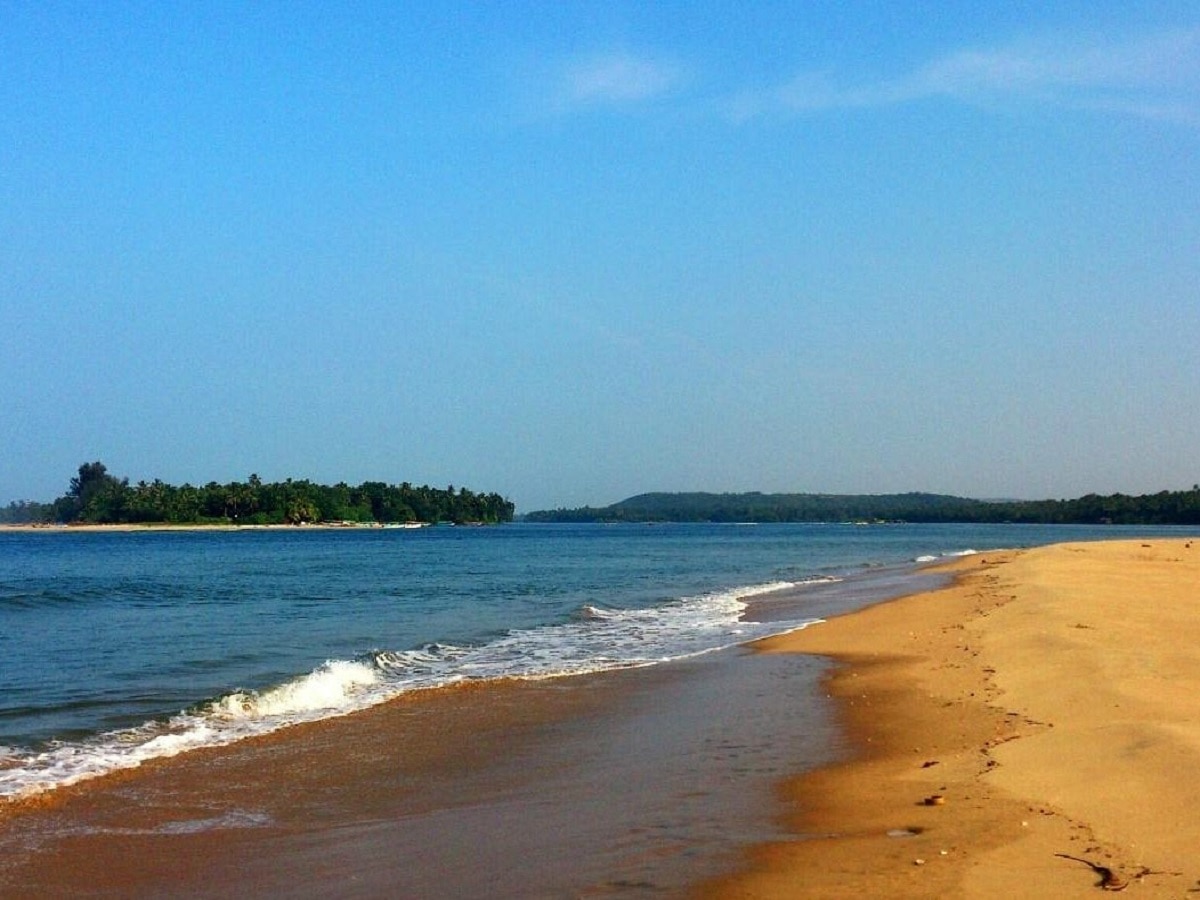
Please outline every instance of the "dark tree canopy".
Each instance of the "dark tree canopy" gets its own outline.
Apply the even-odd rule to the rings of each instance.
[[[431,487],[367,482],[354,487],[343,483],[330,486],[299,479],[267,484],[255,473],[245,482],[209,483],[201,487],[141,481],[134,485],[110,475],[102,462],[81,464],[66,493],[52,503],[14,502],[0,512],[0,521],[11,523],[49,522],[103,524],[157,523],[176,524],[301,524],[323,522],[378,523],[440,522],[493,524],[512,520],[515,504],[496,493],[477,493],[465,488],[439,490]]]
[[[1118,494],[1103,497],[1092,494],[1074,500],[988,501],[925,493],[858,495],[731,493],[652,493],[635,496],[609,506],[532,512],[524,516],[528,521],[555,522],[630,522],[669,521],[732,522],[742,521],[773,522],[896,521],[938,523],[1149,524],[1200,525],[1200,485],[1189,491],[1164,492],[1136,497]]]

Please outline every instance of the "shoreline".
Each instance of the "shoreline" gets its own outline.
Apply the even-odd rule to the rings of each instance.
[[[1200,838],[1200,789],[1179,776],[1200,766],[1200,619],[1192,613],[1200,584],[1200,545],[1186,538],[1153,538],[990,552],[942,567],[957,574],[954,583],[940,590],[891,600],[755,645],[763,654],[812,654],[834,662],[822,682],[854,751],[850,758],[788,779],[781,785],[791,840],[763,843],[748,853],[743,870],[698,887],[699,898],[863,897],[1081,898],[1133,885],[1140,896],[1181,897],[1200,886],[1200,866],[1193,857]]]
[[[228,531],[297,531],[384,529],[413,529],[435,527],[431,522],[398,523],[320,522],[294,525],[281,523],[273,524],[198,523],[194,524],[162,523],[80,524],[45,523],[39,524],[0,524],[0,533],[94,533]]]
[[[777,780],[836,758],[843,750],[827,703],[816,688],[826,663],[808,655],[766,656],[742,644],[668,664],[559,679],[480,682],[411,693],[356,713],[297,726],[221,747],[198,749],[28,798],[0,812],[0,894],[19,896],[140,895],[244,896],[248,885],[262,896],[397,896],[449,896],[523,899],[528,896],[637,897],[650,890],[683,897],[695,882],[735,869],[747,846],[784,835],[775,820]],[[801,605],[828,616],[911,588],[920,574],[823,583],[756,607],[762,615]],[[237,866],[218,878],[197,875],[195,858],[238,858]],[[297,865],[314,874],[302,887],[292,881]],[[153,866],[133,863],[152,856]]]
[[[765,656],[740,647],[671,665],[556,680],[495,682],[423,691],[340,719],[311,723],[219,748],[199,750],[40,795],[0,813],[0,894],[6,896],[387,897],[512,898],[551,896],[635,898],[649,890],[681,897],[695,880],[731,870],[748,844],[781,835],[762,810],[772,803],[773,784],[807,759],[810,766],[833,758],[829,705],[814,694],[822,664],[806,656]],[[778,701],[798,712],[793,718],[776,716]]]
[[[6,805],[116,773],[136,770],[139,766],[188,753],[235,745],[241,741],[288,730],[299,725],[336,720],[400,700],[414,692],[434,691],[463,684],[448,675],[418,684],[415,675],[406,686],[389,689],[383,680],[378,691],[359,691],[360,702],[352,704],[348,694],[343,705],[304,715],[303,708],[290,723],[272,723],[269,713],[254,719],[248,726],[235,716],[232,728],[220,712],[224,702],[196,701],[196,707],[150,722],[154,727],[138,736],[145,728],[135,721],[116,731],[98,732],[76,743],[21,752],[0,746],[0,814]],[[926,573],[920,566],[905,564],[763,590],[763,586],[745,586],[740,597],[746,605],[739,624],[730,623],[724,649],[745,648],[750,630],[760,635],[775,634],[904,593],[911,593],[945,581],[948,576]],[[236,700],[246,712],[263,697],[264,706],[272,706],[272,697],[295,689],[302,693],[308,681],[325,679],[327,663],[302,674],[271,683]],[[473,662],[474,675],[464,682],[484,689],[513,680],[540,680],[538,673],[482,676],[480,660]],[[664,663],[675,666],[714,651],[710,649],[671,660],[637,663],[629,668],[654,668]],[[624,665],[597,666],[574,674],[584,676],[621,672]],[[353,668],[357,660],[348,657],[337,661]],[[570,678],[565,669],[550,678]],[[227,699],[234,696],[233,691],[221,696]]]

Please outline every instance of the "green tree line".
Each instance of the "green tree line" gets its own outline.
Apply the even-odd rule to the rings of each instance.
[[[1166,491],[1142,496],[1091,494],[1071,500],[989,501],[926,493],[865,495],[729,493],[654,493],[639,495],[605,507],[588,507],[531,512],[523,517],[530,522],[801,522],[894,521],[936,523],[991,523],[1200,525],[1200,485],[1188,491]]]
[[[408,484],[394,485],[368,481],[357,486],[317,484],[303,479],[269,483],[252,474],[246,482],[171,485],[158,480],[130,484],[128,478],[117,478],[99,461],[81,465],[66,493],[49,504],[16,500],[0,511],[0,521],[12,524],[44,522],[102,524],[300,524],[324,522],[386,523],[499,523],[513,520],[514,504],[496,493],[478,493],[451,485],[443,489]]]

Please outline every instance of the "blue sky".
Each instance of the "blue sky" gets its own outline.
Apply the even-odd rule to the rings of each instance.
[[[1189,488],[1200,479],[1200,12],[1194,3],[821,3],[8,3],[0,13],[0,501],[57,497],[80,462],[102,459],[115,474],[170,483],[295,478],[452,484],[505,493],[522,509],[609,503],[646,490],[877,492],[924,490],[987,497],[1056,497]]]

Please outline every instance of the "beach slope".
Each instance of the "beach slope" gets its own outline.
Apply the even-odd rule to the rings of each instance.
[[[794,840],[756,848],[744,873],[702,887],[705,897],[1093,897],[1100,891],[1125,890],[1142,897],[1182,897],[1200,889],[1200,723],[1200,542],[1158,538],[1152,540],[1072,544],[968,557],[955,565],[959,578],[948,588],[879,605],[759,645],[764,652],[797,652],[829,656],[837,662],[825,684],[839,704],[850,749],[848,761],[797,777],[784,786]]]

